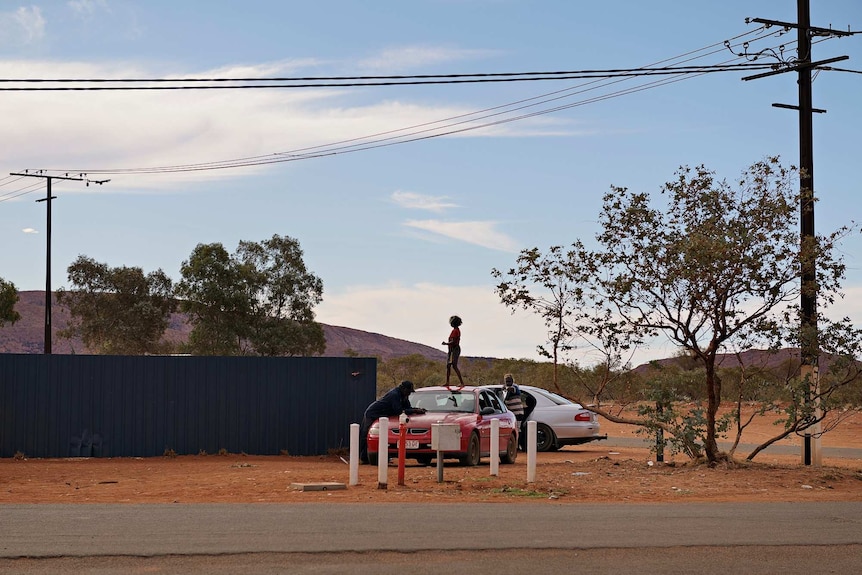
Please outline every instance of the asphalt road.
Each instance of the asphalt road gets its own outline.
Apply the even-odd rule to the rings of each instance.
[[[515,573],[527,570],[533,573],[722,573],[862,573],[862,502],[745,504],[553,504],[546,502],[512,504],[324,504],[78,505],[0,505],[0,573],[42,574],[53,573],[309,573]]]

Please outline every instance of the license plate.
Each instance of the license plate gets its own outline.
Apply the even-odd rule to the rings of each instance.
[[[419,441],[417,440],[405,440],[405,445],[406,449],[418,449],[419,447]]]

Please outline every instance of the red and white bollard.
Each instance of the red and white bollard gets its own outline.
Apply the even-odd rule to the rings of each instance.
[[[500,433],[500,423],[499,419],[494,419],[491,421],[490,464],[490,476],[499,476],[499,466],[500,462],[499,451],[500,439],[499,441]]]
[[[402,413],[399,418],[399,431],[398,454],[398,486],[405,486],[405,472],[406,446],[407,424],[409,420],[406,414]]]

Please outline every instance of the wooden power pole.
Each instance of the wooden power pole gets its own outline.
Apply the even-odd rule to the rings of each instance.
[[[819,402],[819,374],[818,369],[819,351],[817,313],[817,295],[814,212],[813,114],[826,112],[812,107],[812,68],[849,58],[844,56],[816,62],[812,60],[812,37],[851,35],[853,33],[810,26],[810,0],[797,0],[797,23],[792,23],[756,18],[750,20],[768,26],[778,26],[797,30],[797,60],[777,71],[742,78],[749,80],[792,71],[798,72],[798,105],[774,104],[772,106],[799,110],[800,222],[800,264],[801,268],[800,331],[801,377],[809,383],[805,399],[807,407],[814,409],[814,416],[817,422],[805,430],[801,456],[803,464],[820,466],[822,462],[820,437],[821,433]]]

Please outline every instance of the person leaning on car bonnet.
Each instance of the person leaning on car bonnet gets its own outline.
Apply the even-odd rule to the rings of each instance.
[[[425,413],[425,409],[412,407],[409,401],[409,396],[415,390],[413,382],[405,379],[397,386],[369,405],[364,414],[360,431],[360,459],[362,463],[369,463],[367,447],[367,437],[368,431],[374,422],[383,417],[397,416],[403,413],[409,415]],[[381,439],[382,443],[386,441],[385,437]]]

